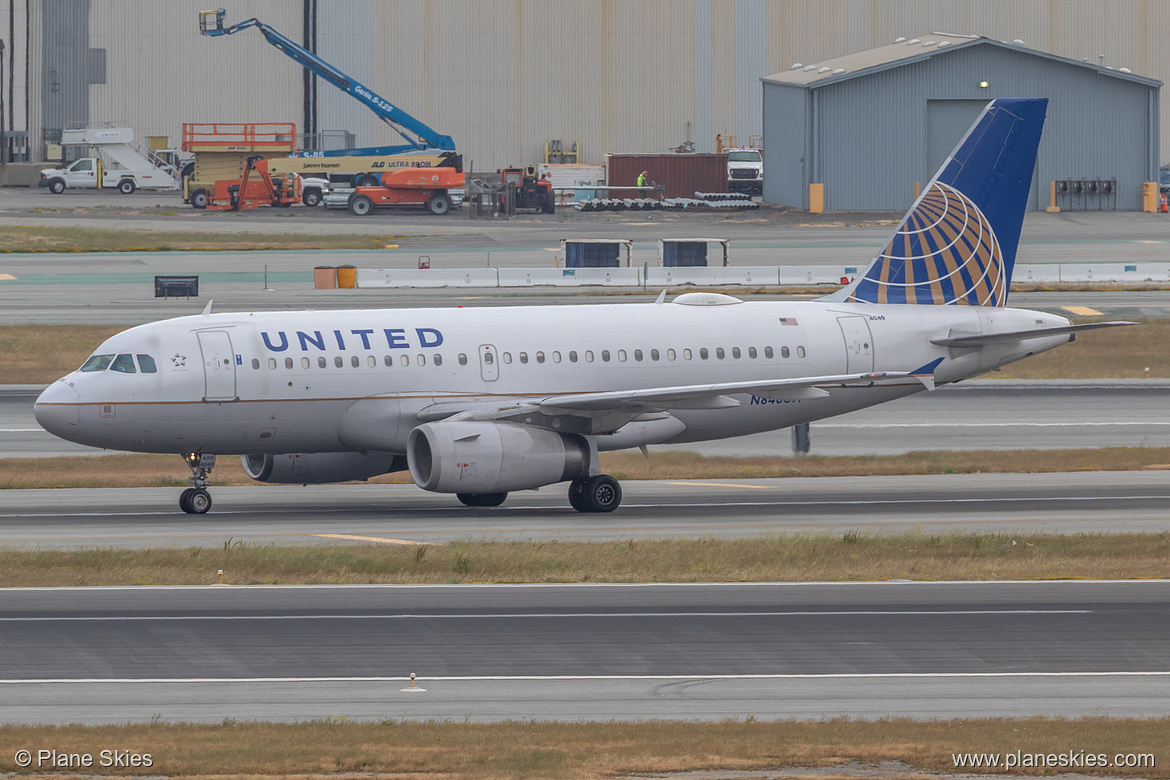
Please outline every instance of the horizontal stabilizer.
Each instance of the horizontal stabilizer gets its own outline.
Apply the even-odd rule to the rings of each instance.
[[[995,344],[1013,342],[1028,339],[1070,334],[1082,331],[1111,327],[1135,325],[1139,323],[1124,321],[1105,322],[1082,324],[1051,328],[1042,328],[1020,331],[955,337],[951,338],[932,339],[931,343],[940,346],[962,348],[976,348]]]

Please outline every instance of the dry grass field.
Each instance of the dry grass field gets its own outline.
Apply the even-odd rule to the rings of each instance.
[[[110,230],[106,229],[23,226],[7,226],[0,233],[0,253],[77,252],[220,251],[336,249],[379,249],[393,239],[387,236],[356,235],[352,234],[320,235],[289,233],[225,233],[190,231]]]
[[[226,584],[521,583],[578,582],[719,582],[929,580],[1114,579],[1164,577],[1170,557],[1170,534],[902,534],[872,535],[849,531],[837,536],[821,534],[772,535],[742,539],[687,538],[609,542],[533,541],[519,542],[467,540],[440,544],[330,544],[282,546],[225,541],[220,547],[134,549],[90,548],[63,550],[20,550],[0,547],[0,587],[212,584],[223,569]]]
[[[489,723],[407,722],[357,723],[334,719],[293,724],[238,723],[229,719],[218,725],[144,724],[97,727],[49,726],[8,727],[0,731],[0,771],[13,768],[12,757],[21,749],[53,748],[60,752],[97,754],[107,748],[150,754],[152,766],[130,771],[90,770],[110,779],[125,776],[229,780],[268,777],[440,780],[611,780],[635,777],[756,778],[788,768],[806,768],[783,774],[788,778],[918,778],[954,775],[954,753],[1066,754],[1081,751],[1109,756],[1132,753],[1153,754],[1157,766],[1143,769],[1075,769],[1076,776],[1170,778],[1170,720],[1090,719],[976,719],[956,721],[882,720],[878,721],[760,722],[749,720],[716,722],[566,723],[533,721]],[[44,778],[83,775],[41,771],[29,773]],[[1017,774],[1056,775],[1062,770],[1021,771]]]

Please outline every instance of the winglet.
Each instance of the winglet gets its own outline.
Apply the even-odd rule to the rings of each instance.
[[[909,373],[910,376],[920,381],[929,392],[935,389],[934,372],[944,359],[940,357]]]
[[[202,312],[202,316],[208,317],[210,316],[213,302],[213,300],[209,300]]]

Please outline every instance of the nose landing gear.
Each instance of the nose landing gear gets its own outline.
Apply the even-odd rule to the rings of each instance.
[[[185,456],[185,461],[193,474],[187,481],[193,486],[180,493],[179,506],[186,514],[203,514],[209,511],[212,505],[212,499],[206,487],[208,476],[214,467],[216,458],[215,454],[190,453]]]

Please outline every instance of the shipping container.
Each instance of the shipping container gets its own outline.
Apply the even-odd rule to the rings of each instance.
[[[609,154],[606,158],[607,177],[606,184],[610,186],[636,186],[638,175],[645,170],[652,182],[665,188],[663,195],[668,198],[685,197],[694,197],[696,192],[727,192],[727,154],[675,153],[655,154]],[[635,197],[631,191],[619,191],[611,192],[611,197]]]

